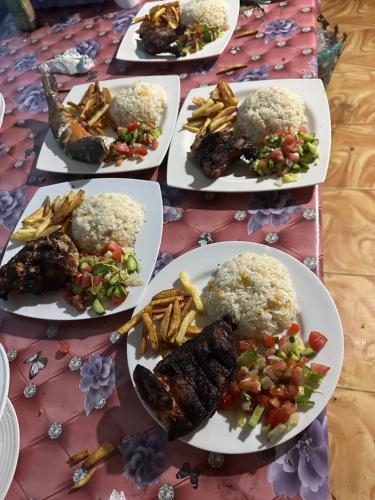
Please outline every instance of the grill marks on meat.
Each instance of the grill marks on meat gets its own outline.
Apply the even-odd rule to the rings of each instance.
[[[59,231],[36,240],[27,242],[21,250],[6,264],[0,268],[0,298],[6,299],[10,291],[13,290],[23,293],[29,292],[35,294],[39,294],[44,292],[61,288],[68,278],[77,274],[79,259],[79,252],[70,238],[65,234]]]
[[[152,55],[156,55],[162,53],[171,53],[177,57],[181,56],[179,49],[172,45],[177,39],[180,33],[183,28],[179,27],[175,30],[169,27],[161,28],[157,27],[149,21],[143,21],[140,27],[139,32],[140,37],[143,42],[143,47],[146,52]]]
[[[206,134],[202,138],[198,138],[191,147],[192,157],[198,161],[205,175],[210,178],[218,178],[225,172],[227,168],[242,156],[249,160],[255,158],[258,153],[258,149],[246,136],[238,136],[230,131],[222,131]]]
[[[133,374],[135,383],[142,398],[151,408],[155,410],[168,430],[169,439],[180,437],[194,430],[207,418],[212,416],[227,390],[235,371],[236,361],[234,346],[233,326],[229,319],[215,322],[204,328],[202,334],[179,347],[156,365],[153,373],[142,365],[137,365]]]

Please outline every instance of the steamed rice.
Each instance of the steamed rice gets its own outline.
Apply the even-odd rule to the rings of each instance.
[[[91,253],[96,253],[101,251],[105,245],[111,241],[115,241],[122,246],[133,246],[137,235],[141,228],[144,222],[144,207],[129,196],[124,194],[110,193],[102,193],[86,197],[82,204],[74,211],[71,226],[73,239],[80,249]]]
[[[214,278],[209,283],[207,288],[204,292],[203,298],[207,312],[212,320],[219,319],[228,313],[237,325],[240,336],[252,336],[264,332],[275,335],[285,330],[296,317],[297,307],[295,294],[288,271],[282,263],[272,257],[247,253],[243,253],[229,260],[220,266]]]
[[[227,22],[228,14],[228,4],[226,0],[188,0],[190,1],[181,2],[181,21],[183,25],[200,24],[206,24],[212,27],[222,27]]]
[[[297,132],[300,125],[306,124],[307,120],[305,112],[305,105],[301,97],[285,88],[277,87],[268,87],[259,89],[252,91],[239,107],[235,126],[238,133],[250,137],[254,143],[258,145],[262,144],[265,135],[271,133],[286,130]]]
[[[130,123],[138,122],[143,123],[151,122],[156,126],[160,126],[167,104],[167,95],[164,89],[161,85],[147,82],[137,81],[125,87],[113,97],[110,105],[109,112],[111,117],[115,122],[117,126],[125,126]]]

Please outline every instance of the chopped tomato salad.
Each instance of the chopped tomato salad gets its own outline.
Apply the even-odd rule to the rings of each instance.
[[[330,367],[312,362],[310,368],[307,364],[311,357],[321,350],[327,342],[327,338],[320,332],[312,331],[309,336],[309,341],[305,344],[299,334],[301,327],[296,323],[292,323],[285,336],[277,337],[266,334],[260,339],[239,340],[237,344],[238,357],[235,379],[231,384],[218,409],[236,409],[238,416],[238,424],[242,427],[247,424],[251,427],[255,427],[260,421],[269,440],[275,441],[297,424],[298,418],[297,411],[314,407],[314,402],[311,397]]]

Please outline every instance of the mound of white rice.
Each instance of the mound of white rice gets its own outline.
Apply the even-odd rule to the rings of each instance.
[[[288,272],[285,266],[277,260],[269,256],[246,253],[240,254],[221,265],[213,279],[209,283],[203,295],[203,299],[209,316],[212,320],[219,319],[228,313],[237,325],[239,336],[248,337],[264,332],[271,334],[278,334],[288,327],[295,318],[297,310],[296,298]]]
[[[166,108],[167,102],[167,95],[164,89],[161,85],[147,82],[137,81],[125,87],[114,96],[110,105],[109,112],[111,117],[118,126],[125,126],[130,123],[139,122],[151,122],[157,126],[159,126]]]
[[[200,23],[201,24],[205,23],[211,27],[222,27],[227,22],[228,14],[228,4],[226,0],[189,0],[187,1],[181,2],[181,12],[180,16],[182,24],[185,25]]]
[[[73,213],[71,229],[74,242],[76,243],[80,250],[92,253],[100,252],[107,243],[114,241],[123,246],[133,246],[137,235],[143,225],[144,219],[144,207],[127,195],[114,193],[100,193],[86,198],[80,206]]]
[[[275,87],[269,87],[252,91],[239,107],[237,114],[236,127],[237,132],[251,138],[254,143],[261,144],[266,134],[290,129],[292,131],[296,132],[301,124],[305,124],[307,120],[305,112],[305,105],[301,97],[285,88]]]

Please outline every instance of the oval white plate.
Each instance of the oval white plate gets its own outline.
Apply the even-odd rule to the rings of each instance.
[[[4,349],[2,344],[0,342],[0,421],[2,416],[6,402],[8,394],[9,386],[9,364],[6,353]]]
[[[182,128],[191,114],[192,99],[197,96],[208,98],[215,86],[192,89],[185,99],[178,118],[169,151],[167,173],[167,184],[177,188],[199,191],[220,192],[243,192],[270,191],[309,186],[324,182],[328,169],[331,144],[331,127],[329,107],[326,93],[321,80],[285,79],[281,80],[273,80],[233,83],[229,84],[241,104],[251,91],[259,88],[274,87],[283,87],[299,95],[305,103],[309,129],[315,133],[320,142],[319,147],[319,158],[314,165],[295,182],[291,183],[286,183],[281,186],[275,185],[275,177],[259,178],[250,176],[247,171],[247,165],[241,160],[237,162],[233,170],[229,173],[216,179],[210,179],[206,177],[198,164],[192,161],[189,152],[196,135]]]
[[[21,220],[41,206],[47,195],[52,199],[58,195],[62,196],[72,189],[84,189],[87,195],[102,193],[119,193],[126,194],[143,205],[145,209],[145,222],[137,237],[135,244],[136,254],[143,266],[139,275],[144,285],[129,288],[129,295],[123,303],[114,309],[107,309],[106,315],[110,315],[130,309],[137,305],[142,294],[150,279],[159,252],[163,223],[163,212],[161,192],[159,184],[155,182],[131,179],[109,178],[74,181],[47,186],[39,188],[22,215],[15,231],[21,226]],[[7,300],[0,299],[0,308],[22,316],[51,320],[77,320],[97,317],[92,308],[80,313],[65,301],[60,291],[38,295],[10,293]],[[22,248],[21,244],[9,242],[2,261],[2,266]]]
[[[19,431],[19,427],[16,413],[12,404],[9,399],[7,399],[5,409],[1,419],[0,420],[0,498],[4,499],[10,486],[14,475],[18,460],[20,440]]]
[[[102,81],[101,85],[107,87],[115,93],[125,86],[140,80],[145,82],[160,84],[164,89],[168,97],[167,107],[161,125],[163,132],[159,139],[159,145],[157,149],[148,153],[146,157],[142,161],[132,160],[125,160],[119,167],[112,163],[104,164],[91,164],[75,160],[67,156],[62,150],[55,138],[50,128],[49,129],[39,155],[36,167],[39,170],[68,174],[79,174],[83,175],[92,174],[109,175],[107,174],[115,173],[139,171],[155,167],[160,165],[168,149],[172,137],[180,102],[180,78],[176,75],[163,75],[161,76],[150,76],[123,78],[112,80]],[[78,103],[83,96],[89,84],[81,84],[73,87],[67,96],[64,102],[72,101]],[[111,136],[115,137],[114,132]]]
[[[228,0],[229,10],[227,25],[229,25],[229,29],[219,38],[213,42],[209,43],[202,49],[185,57],[177,58],[171,54],[166,54],[152,55],[143,51],[142,42],[137,32],[139,28],[140,24],[133,24],[129,27],[122,40],[117,53],[116,58],[120,60],[139,62],[169,62],[197,60],[207,58],[219,56],[225,49],[235,29],[239,13],[239,0]],[[138,12],[135,17],[140,17],[146,15],[152,7],[170,2],[170,0],[165,0],[165,2],[161,1],[146,2]]]
[[[282,262],[289,271],[301,311],[299,319],[306,340],[311,330],[319,330],[327,335],[328,341],[324,349],[314,358],[314,362],[321,363],[330,366],[330,370],[323,380],[318,392],[312,394],[315,405],[312,409],[300,414],[298,425],[277,442],[272,444],[260,438],[260,423],[251,433],[249,428],[242,430],[237,427],[235,413],[228,411],[221,413],[217,412],[194,432],[182,439],[188,443],[198,448],[221,453],[234,454],[257,452],[285,442],[305,429],[319,414],[325,407],[335,389],[341,370],[343,359],[343,334],[340,318],[334,302],[322,282],[303,264],[287,254],[276,249],[255,243],[234,241],[213,244],[190,251],[170,263],[152,280],[135,311],[135,313],[147,304],[156,292],[178,285],[178,273],[185,270],[194,284],[202,290],[216,270],[218,265],[240,253],[250,252],[272,256]],[[141,355],[139,349],[141,330],[139,325],[128,335],[127,354],[129,370],[132,377],[137,362],[152,370],[161,357],[153,356],[146,358]],[[147,411],[158,421],[154,413],[144,404]]]

